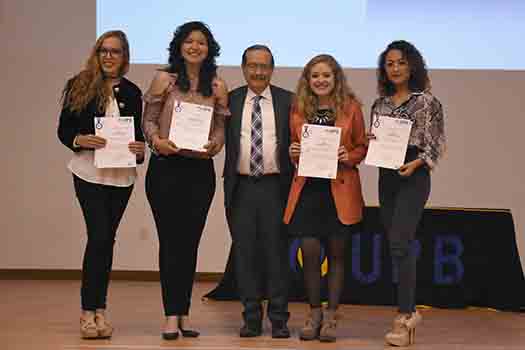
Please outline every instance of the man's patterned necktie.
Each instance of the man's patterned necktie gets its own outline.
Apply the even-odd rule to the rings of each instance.
[[[254,176],[256,177],[264,175],[263,152],[263,138],[262,119],[262,115],[261,108],[259,103],[262,98],[261,96],[255,96],[253,99],[253,106],[251,124],[251,141],[250,164],[250,176]]]

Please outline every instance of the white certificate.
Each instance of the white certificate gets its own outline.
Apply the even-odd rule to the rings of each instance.
[[[134,141],[134,117],[103,117],[94,119],[95,127],[95,134],[106,139],[106,144],[103,148],[95,150],[94,157],[94,165],[98,168],[127,168],[136,166],[136,155],[131,152],[128,147],[129,143]]]
[[[335,179],[337,175],[338,159],[338,151],[340,144],[341,132],[341,128],[337,127],[325,126],[309,124],[304,124],[302,129],[301,146],[298,168],[298,175],[300,176]]]
[[[208,143],[209,136],[213,111],[213,107],[179,101],[175,101],[174,104],[169,135],[169,139],[179,148],[200,151],[206,151],[203,146]]]
[[[405,157],[412,125],[412,121],[404,119],[395,118],[384,116],[377,116],[372,125],[371,132],[376,136],[376,140],[370,140],[367,154],[365,160],[365,164],[375,166],[392,169],[397,169],[404,164]]]

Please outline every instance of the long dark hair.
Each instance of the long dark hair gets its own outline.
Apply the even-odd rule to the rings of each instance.
[[[214,38],[208,26],[202,22],[198,21],[194,21],[185,23],[177,28],[174,33],[173,38],[168,48],[169,54],[168,66],[165,71],[177,74],[176,84],[182,92],[188,92],[190,88],[190,83],[185,64],[181,52],[181,47],[185,39],[194,31],[200,31],[206,37],[208,46],[208,54],[201,66],[199,76],[198,92],[205,96],[212,96],[212,82],[216,75],[217,68],[216,59],[220,54],[220,46]]]
[[[395,92],[395,86],[388,79],[385,66],[386,61],[386,57],[389,51],[394,50],[399,50],[404,58],[408,61],[408,65],[410,69],[410,75],[408,83],[409,90],[412,92],[421,92],[430,90],[430,80],[425,62],[419,50],[412,44],[403,40],[398,40],[390,43],[387,47],[380,55],[378,61],[377,75],[378,85],[378,93],[382,96],[392,96]]]

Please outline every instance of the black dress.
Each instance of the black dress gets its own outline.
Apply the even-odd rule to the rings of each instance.
[[[321,239],[331,237],[349,234],[354,225],[344,225],[338,218],[335,204],[331,190],[331,179],[315,178],[307,177],[295,209],[288,227],[288,231],[291,236],[300,237],[312,237]],[[315,119],[309,123],[313,124],[330,126],[334,125],[333,111],[328,109],[321,109],[316,112]]]

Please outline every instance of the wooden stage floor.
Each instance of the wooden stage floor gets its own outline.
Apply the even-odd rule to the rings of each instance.
[[[383,336],[388,329],[395,314],[393,307],[342,305],[340,311],[344,317],[338,329],[339,336],[336,343],[303,342],[297,339],[298,330],[302,325],[307,309],[306,304],[290,303],[291,318],[289,324],[292,331],[292,339],[275,340],[270,337],[270,325],[266,323],[263,337],[248,339],[238,338],[238,331],[241,324],[240,315],[240,304],[236,302],[202,301],[201,296],[214,287],[215,283],[199,282],[195,286],[191,317],[193,326],[201,332],[201,337],[194,339],[180,339],[173,341],[163,341],[159,335],[163,319],[160,296],[160,285],[156,282],[113,281],[110,286],[109,307],[110,315],[115,331],[112,340],[80,340],[79,335],[79,281],[22,281],[0,280],[0,350],[143,350],[172,349],[202,350],[249,349],[265,350],[270,349],[284,350],[299,349],[357,349],[362,350],[391,348],[384,345]],[[434,309],[422,309],[424,320],[417,333],[416,344],[409,349],[455,349],[470,350],[525,349],[525,314],[500,312],[483,309],[450,310]]]

